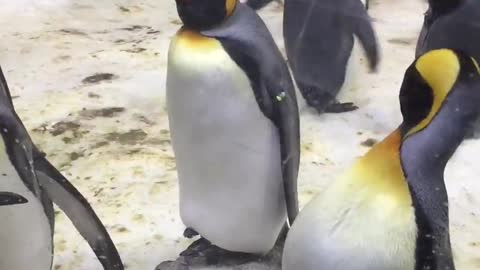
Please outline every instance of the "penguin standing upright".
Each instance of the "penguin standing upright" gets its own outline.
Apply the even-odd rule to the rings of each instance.
[[[364,156],[354,163],[353,167],[314,198],[301,212],[289,232],[285,245],[282,270],[396,270],[455,269],[450,246],[448,200],[444,179],[444,171],[448,161],[462,141],[469,125],[480,115],[480,78],[475,60],[458,51],[444,49],[432,51],[420,57],[407,69],[400,92],[400,101],[403,121],[399,128],[374,147]]]
[[[3,73],[0,68],[0,189],[17,194],[20,204],[0,207],[0,219],[2,223],[0,229],[0,269],[29,270],[50,270],[53,258],[53,244],[54,218],[52,201],[63,210],[91,247],[106,270],[124,270],[123,265],[118,253],[105,228],[87,201],[74,187],[45,157],[32,142],[24,126],[15,112],[8,87]],[[0,202],[5,194],[0,194]]]
[[[28,202],[28,200],[22,196],[18,194],[9,192],[0,192],[0,206],[11,205],[19,204],[23,204]]]
[[[285,0],[283,29],[286,53],[295,81],[307,104],[321,113],[325,112],[336,113],[351,111],[357,108],[353,103],[338,103],[336,97],[344,84],[347,68],[354,44],[354,35],[357,36],[366,52],[370,69],[375,69],[379,60],[379,50],[371,21],[364,6],[360,0]]]
[[[168,59],[166,101],[173,148],[177,164],[179,182],[181,219],[187,227],[186,236],[199,234],[202,238],[195,242],[183,255],[215,258],[226,251],[256,254],[265,254],[271,250],[288,219],[291,223],[298,212],[296,185],[299,163],[299,117],[294,88],[287,66],[269,31],[258,15],[246,5],[235,0],[176,0],[179,15],[184,24],[171,41]]]

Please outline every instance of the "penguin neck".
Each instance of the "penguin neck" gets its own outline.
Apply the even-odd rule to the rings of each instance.
[[[424,129],[410,136],[403,139],[400,148],[400,157],[403,171],[411,193],[418,229],[416,256],[417,268],[422,269],[436,265],[435,269],[454,269],[449,234],[449,208],[447,191],[444,180],[444,173],[447,163],[463,140],[468,126],[451,111],[440,111],[432,122]],[[408,132],[402,123],[400,129],[403,135]]]
[[[192,25],[184,23],[182,27],[184,29],[199,33],[200,34],[205,31],[213,30],[219,27],[229,21],[234,14],[236,9],[236,7],[234,10],[230,11],[232,13],[227,13],[223,19],[224,20],[218,21],[214,24],[198,25]]]
[[[430,177],[432,181],[443,183],[443,177],[446,166],[448,162],[464,139],[465,135],[468,130],[468,125],[465,125],[465,122],[453,117],[442,117],[442,113],[424,129],[414,134],[402,139],[400,150],[400,156],[403,168],[407,174],[407,179],[411,185],[419,181],[425,181],[422,179],[416,179],[412,175],[408,175],[413,171],[422,175]],[[400,127],[400,131],[403,135],[407,133],[402,124]]]

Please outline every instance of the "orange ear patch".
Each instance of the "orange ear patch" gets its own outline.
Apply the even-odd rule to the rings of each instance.
[[[226,15],[227,17],[231,15],[235,9],[237,2],[237,0],[226,0],[226,4],[225,2],[226,8]]]
[[[217,49],[219,46],[217,39],[206,37],[196,32],[183,28],[181,28],[176,35],[175,40],[176,46],[187,47],[196,50],[206,50]]]

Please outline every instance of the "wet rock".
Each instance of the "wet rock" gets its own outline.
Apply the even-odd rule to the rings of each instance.
[[[370,138],[366,140],[361,143],[362,146],[369,147],[373,147],[378,141],[378,140],[371,138]]]
[[[106,135],[106,140],[111,141],[115,141],[123,145],[134,145],[141,141],[142,141],[147,137],[147,133],[140,129],[134,129],[136,130],[131,130],[125,133],[123,133],[113,132]]]
[[[110,81],[119,77],[111,73],[94,73],[96,74],[87,77],[82,80],[82,83],[87,84],[91,84],[98,83],[102,81]]]
[[[60,121],[52,126],[49,130],[49,131],[51,135],[56,136],[63,134],[68,131],[72,131],[73,132],[77,131],[80,127],[81,126],[79,123],[71,121]]]
[[[121,113],[125,111],[126,109],[122,107],[106,107],[108,108],[94,109],[86,109],[79,112],[79,115],[84,118],[89,119],[93,119],[98,117],[109,118],[114,117]]]

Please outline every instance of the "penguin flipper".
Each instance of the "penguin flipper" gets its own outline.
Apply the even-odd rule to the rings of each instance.
[[[369,63],[369,67],[372,71],[376,70],[378,64],[380,60],[380,51],[379,44],[376,37],[375,31],[372,24],[371,19],[364,5],[358,0],[349,0],[344,13],[345,20],[348,26],[354,35],[358,38],[364,49]]]
[[[297,182],[300,154],[299,116],[298,107],[295,94],[293,89],[285,89],[284,86],[289,85],[283,82],[270,77],[267,81],[266,87],[272,99],[273,112],[271,116],[272,120],[279,130],[281,149],[282,171],[285,196],[289,223],[291,226],[299,212],[298,194],[297,187]]]
[[[13,110],[13,103],[12,99],[8,86],[7,82],[2,69],[0,65],[0,92],[2,103],[2,104],[7,103],[6,105]]]
[[[42,155],[37,154],[34,163],[39,183],[42,189],[66,214],[80,233],[86,240],[96,255],[100,262],[106,270],[123,270],[124,267],[118,252],[106,229],[90,205],[80,192]]]
[[[0,206],[11,205],[19,204],[23,204],[28,202],[28,200],[22,196],[18,194],[9,192],[0,192]]]

